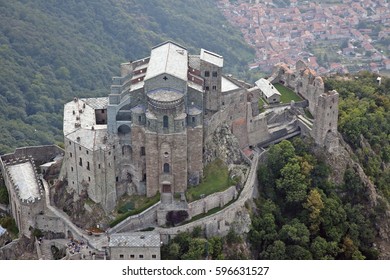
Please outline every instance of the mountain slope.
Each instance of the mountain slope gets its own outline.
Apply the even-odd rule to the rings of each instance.
[[[62,142],[62,115],[63,105],[75,96],[86,97],[108,95],[111,77],[119,74],[119,64],[124,61],[138,59],[148,55],[151,47],[166,40],[173,40],[185,46],[193,53],[198,53],[201,47],[225,56],[227,71],[237,73],[246,69],[246,64],[254,57],[254,51],[245,44],[239,32],[229,25],[212,1],[200,0],[177,1],[169,0],[131,1],[95,0],[65,1],[43,0],[30,1],[24,0],[10,1],[0,0],[0,64],[2,69],[0,74],[0,154],[7,152],[18,146],[45,144]]]

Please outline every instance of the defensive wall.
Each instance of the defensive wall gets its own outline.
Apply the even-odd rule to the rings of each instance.
[[[252,198],[254,190],[257,186],[257,168],[259,160],[263,158],[265,154],[263,153],[259,155],[256,153],[252,160],[251,167],[247,180],[239,197],[235,202],[216,213],[184,225],[171,228],[158,228],[157,231],[159,231],[161,235],[161,239],[165,244],[172,238],[181,232],[189,232],[197,227],[201,227],[204,231],[207,237],[218,235],[223,236],[229,232],[231,224],[237,220],[237,216],[245,207],[245,202]]]

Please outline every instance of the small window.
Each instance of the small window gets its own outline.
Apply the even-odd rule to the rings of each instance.
[[[69,141],[69,145],[71,145],[71,141]]]
[[[98,169],[102,168],[101,167],[101,164],[98,164]]]
[[[79,149],[81,152],[81,147],[79,145]]]
[[[82,166],[83,165],[82,162],[82,158],[80,156],[79,161],[79,165]]]
[[[142,117],[140,116],[138,116],[138,120],[140,124],[142,121]]]
[[[72,153],[70,152],[69,154],[72,159]]]
[[[209,77],[210,76],[210,72],[209,71],[205,71],[204,73],[205,77]]]
[[[139,255],[139,258],[142,259],[145,257],[143,255]]]
[[[90,151],[86,150],[86,154],[89,154],[89,152]]]
[[[72,173],[74,170],[72,166],[71,169]]]
[[[117,183],[119,181],[119,177],[117,175],[116,180]]]
[[[214,84],[212,87],[212,90],[216,90],[217,88],[216,84],[215,86]]]
[[[141,147],[140,154],[141,156],[145,156],[145,147]]]
[[[169,173],[170,171],[170,165],[168,163],[164,163],[163,169],[164,173]]]
[[[89,183],[91,180],[91,178],[89,176],[88,179]]]
[[[192,122],[195,123],[195,117],[192,117]]]
[[[205,89],[207,92],[209,90],[209,86],[206,86]]]
[[[123,253],[122,255],[121,253],[119,256],[120,259],[123,259],[124,257]]]
[[[132,253],[130,256],[130,259],[134,259],[135,257],[134,253],[133,255]]]
[[[90,170],[90,163],[91,162],[87,161],[87,170]]]
[[[154,253],[152,256],[152,259],[156,259],[157,257]]]
[[[218,75],[219,74],[215,71],[213,71],[212,74],[213,77],[217,77]]]
[[[163,128],[168,128],[169,127],[168,120],[168,116],[163,116]]]

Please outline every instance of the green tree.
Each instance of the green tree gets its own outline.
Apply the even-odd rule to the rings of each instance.
[[[282,240],[285,244],[294,245],[299,245],[304,247],[308,245],[310,240],[310,233],[306,226],[297,219],[293,219],[289,224],[283,225],[279,233],[280,240]]]
[[[290,245],[286,247],[286,251],[287,259],[296,260],[310,260],[312,259],[312,255],[309,250],[308,250],[301,246],[297,245]]]
[[[287,164],[289,160],[295,156],[295,150],[293,145],[289,141],[285,140],[284,140],[278,144],[271,146],[271,147],[268,152],[268,157],[267,164],[270,169],[277,179],[280,175],[281,169]]]
[[[223,259],[223,240],[222,238],[218,236],[215,236],[211,238],[208,240],[209,247],[208,245],[208,251],[209,257],[210,255],[213,260],[222,259]]]
[[[322,211],[322,222],[321,227],[324,232],[327,239],[331,241],[340,242],[347,229],[346,220],[347,219],[345,210],[344,209],[339,198],[338,199],[335,195],[332,196],[324,199],[324,207]]]
[[[249,239],[253,245],[255,249],[259,251],[263,251],[268,245],[272,244],[277,237],[277,227],[275,221],[274,215],[270,213],[267,213],[260,217],[252,217],[252,228],[249,234]]]
[[[280,240],[276,240],[263,251],[260,254],[260,259],[275,260],[284,260],[287,258],[286,255],[286,246],[284,242]]]
[[[301,166],[297,158],[291,158],[287,164],[281,169],[281,178],[276,180],[276,186],[284,195],[288,203],[297,203],[301,202],[306,198],[307,194],[307,177],[303,174]]]
[[[182,255],[182,259],[185,260],[197,260],[204,259],[206,254],[206,248],[207,240],[203,238],[194,238],[190,240],[188,252]]]
[[[309,228],[312,234],[314,234],[318,232],[321,221],[321,212],[324,207],[320,192],[316,189],[312,189],[307,197],[306,201],[303,205],[304,208],[309,211],[309,221],[310,225]]]
[[[365,258],[354,243],[353,240],[346,236],[343,241],[343,252],[345,259],[362,260],[366,259]]]
[[[328,260],[333,259],[337,256],[340,251],[340,250],[336,242],[328,242],[323,238],[319,236],[317,236],[313,241],[310,246],[310,250],[315,260],[316,259],[326,259]]]

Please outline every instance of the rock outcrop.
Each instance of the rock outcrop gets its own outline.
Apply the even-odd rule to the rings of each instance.
[[[237,139],[233,134],[227,124],[221,124],[205,141],[205,150],[203,155],[204,159],[204,164],[206,165],[211,162],[217,158],[221,159],[228,165],[233,164],[237,164],[242,163],[243,159],[241,152],[239,143]]]
[[[23,235],[21,238],[11,241],[13,242],[7,243],[13,239],[7,234],[5,234],[0,237],[0,245],[4,245],[5,240],[7,244],[2,247],[0,246],[0,260],[37,260],[38,258],[34,243],[34,239],[29,239]]]

